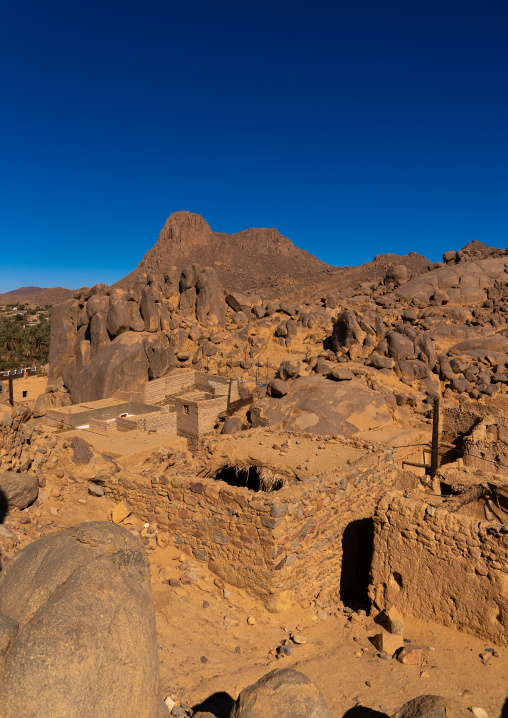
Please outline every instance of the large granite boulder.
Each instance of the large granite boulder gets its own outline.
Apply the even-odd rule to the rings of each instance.
[[[291,668],[283,668],[274,670],[264,676],[254,684],[244,689],[239,696],[232,711],[231,718],[331,718],[330,712],[320,691],[314,683],[304,674]]]
[[[72,400],[75,403],[90,401],[112,396],[117,390],[136,391],[148,380],[162,376],[175,365],[174,352],[166,335],[161,333],[133,332],[129,331],[122,334],[98,351],[93,360],[77,375],[69,382]]]
[[[4,718],[85,718],[93,715],[111,718],[162,718],[168,714],[159,692],[159,669],[153,600],[151,596],[149,565],[139,540],[124,528],[107,522],[81,524],[27,545],[0,576],[0,612],[20,627],[0,661],[0,715]]]
[[[319,375],[296,378],[285,396],[278,398],[263,397],[252,406],[251,413],[261,416],[271,425],[281,425],[288,430],[300,432],[302,431],[322,435],[339,435],[348,437],[362,431],[388,427],[392,422],[392,416],[382,394],[370,389],[359,379],[338,382],[327,379]]]

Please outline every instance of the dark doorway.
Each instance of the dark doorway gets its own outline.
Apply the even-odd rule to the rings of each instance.
[[[245,487],[256,492],[263,491],[267,492],[272,491],[276,491],[282,488],[284,484],[283,480],[275,477],[269,472],[259,470],[257,466],[252,465],[245,467],[240,467],[229,465],[224,466],[216,473],[215,478],[235,487]]]
[[[344,531],[342,539],[342,563],[340,587],[341,600],[346,605],[355,609],[370,610],[370,600],[368,594],[368,590],[370,582],[370,573],[373,550],[374,524],[372,518],[367,518],[351,522]]]

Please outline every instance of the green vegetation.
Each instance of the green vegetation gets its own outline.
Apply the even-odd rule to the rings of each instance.
[[[22,368],[46,364],[48,360],[50,340],[50,322],[47,316],[49,312],[47,308],[39,312],[18,306],[18,312],[14,313],[10,307],[6,307],[0,314],[0,371]],[[40,323],[27,324],[27,320],[33,322],[36,317]]]

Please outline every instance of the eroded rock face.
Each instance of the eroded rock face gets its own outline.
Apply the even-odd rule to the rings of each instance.
[[[11,562],[0,578],[0,612],[21,626],[4,655],[0,679],[0,715],[4,718],[87,718],[92,715],[102,715],[114,718],[161,718],[168,713],[159,694],[159,672],[153,601],[151,596],[149,566],[139,541],[125,529],[106,521],[79,525],[30,544]]]
[[[258,412],[272,425],[282,425],[291,431],[301,431],[323,435],[339,435],[348,437],[360,431],[386,427],[392,424],[392,417],[384,398],[381,394],[370,389],[358,379],[347,381],[331,381],[318,375],[296,378],[286,395],[276,399],[266,397],[253,404],[254,413]]]
[[[246,688],[240,693],[233,710],[231,718],[332,718],[321,692],[315,684],[304,674],[291,668],[284,668],[271,671],[254,684]]]

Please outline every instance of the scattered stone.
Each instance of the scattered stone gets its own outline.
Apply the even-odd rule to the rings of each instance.
[[[103,487],[92,482],[91,481],[88,485],[88,493],[93,496],[98,497],[103,497],[104,495],[104,491]]]
[[[119,524],[132,514],[132,510],[128,504],[124,501],[123,501],[112,508],[111,512],[112,520],[115,524]]]
[[[292,636],[292,639],[295,644],[306,644],[307,642],[307,638],[302,635],[296,634]]]
[[[256,624],[256,620],[255,617],[251,616],[250,615],[247,619],[248,626],[249,625],[254,625]]]
[[[291,656],[294,652],[294,646],[291,644],[283,644],[283,645],[277,647],[277,655],[279,656],[286,657]]]

